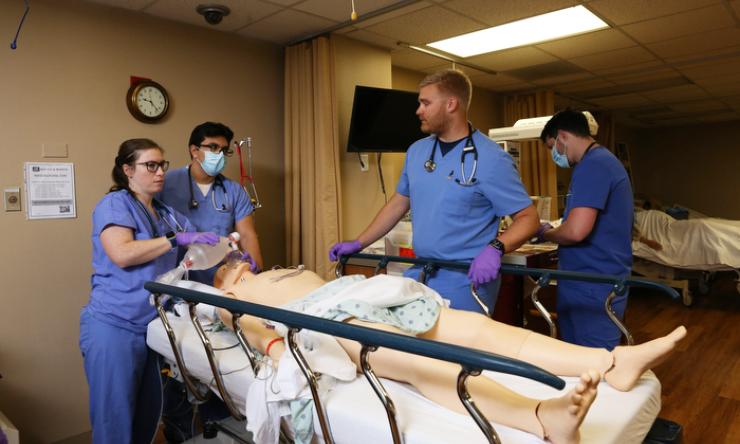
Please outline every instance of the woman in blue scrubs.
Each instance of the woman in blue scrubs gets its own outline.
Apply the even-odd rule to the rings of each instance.
[[[162,188],[169,163],[163,157],[163,150],[153,141],[146,139],[132,139],[121,143],[112,173],[114,185],[95,207],[93,214],[93,261],[92,287],[89,303],[81,310],[80,327],[80,344],[89,390],[90,415],[94,443],[149,443],[156,433],[161,407],[161,390],[157,355],[146,346],[146,326],[157,315],[142,285],[176,266],[177,247],[198,243],[213,245],[219,240],[217,234],[192,232],[192,227],[185,217],[153,198]]]

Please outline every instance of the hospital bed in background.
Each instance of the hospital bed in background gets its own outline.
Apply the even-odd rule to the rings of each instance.
[[[206,332],[197,314],[197,304],[206,304],[223,307],[236,314],[246,313],[286,324],[293,331],[304,328],[356,340],[364,344],[368,354],[377,345],[458,363],[462,368],[457,386],[462,401],[471,417],[457,414],[435,404],[423,397],[411,386],[387,380],[376,381],[369,367],[362,370],[368,378],[339,383],[322,400],[312,388],[316,405],[314,422],[317,426],[317,442],[365,443],[403,442],[408,444],[460,442],[472,443],[495,442],[520,443],[543,443],[533,435],[486,421],[465,391],[465,377],[483,372],[482,376],[495,379],[514,391],[536,398],[548,398],[558,395],[555,388],[572,387],[578,378],[559,378],[525,363],[470,349],[321,319],[187,289],[150,282],[145,287],[154,294],[157,302],[165,293],[188,301],[188,317],[168,313],[157,303],[160,319],[149,324],[147,340],[150,347],[172,362],[175,373],[179,373],[190,391],[204,397],[204,387],[214,390],[225,402],[234,417],[243,419],[247,389],[254,380],[254,369],[258,364],[256,355],[240,332],[236,315],[234,325],[236,331]],[[652,372],[647,372],[631,392],[619,392],[604,384],[599,386],[599,395],[581,427],[582,440],[586,443],[641,443],[660,411],[660,383]],[[543,283],[552,276],[562,278],[567,273],[571,279],[605,279],[619,290],[630,283],[661,287],[657,284],[590,275],[576,276],[572,273],[505,266],[502,271],[538,276]],[[291,332],[287,337],[292,353],[299,353]],[[310,369],[302,368],[309,382],[316,378]],[[427,264],[429,273],[437,265]],[[395,258],[383,256],[385,263]],[[382,399],[386,392],[392,401]],[[299,364],[304,361],[296,354]],[[406,262],[410,258],[396,258]]]
[[[655,210],[638,210],[635,214],[635,228],[640,236],[660,245],[659,250],[640,240],[634,240],[632,246],[634,259],[633,272],[648,279],[680,289],[684,305],[689,306],[693,301],[692,288],[698,289],[701,295],[709,292],[712,279],[717,272],[733,272],[737,275],[736,288],[740,294],[740,221],[712,218],[704,218],[677,220],[664,212]]]

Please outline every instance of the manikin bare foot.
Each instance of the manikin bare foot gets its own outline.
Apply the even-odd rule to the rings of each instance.
[[[580,381],[574,389],[561,397],[542,401],[537,408],[537,417],[543,428],[545,439],[554,444],[577,444],[580,440],[579,427],[597,395],[597,387],[601,377],[596,370],[591,370],[581,375]]]
[[[666,336],[635,346],[617,346],[612,353],[614,360],[610,369],[605,372],[604,379],[614,388],[621,391],[630,391],[644,372],[662,363],[673,350],[678,342],[685,337],[687,332],[685,326],[680,326]]]

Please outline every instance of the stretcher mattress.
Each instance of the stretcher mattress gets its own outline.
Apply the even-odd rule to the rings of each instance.
[[[624,393],[614,390],[604,383],[600,383],[598,396],[581,428],[582,443],[641,443],[659,412],[661,404],[661,385],[652,372],[646,372],[632,391]],[[396,405],[399,427],[407,444],[428,444],[458,442],[474,444],[487,442],[482,433],[470,417],[450,411],[424,398],[412,386],[384,379],[383,383]],[[392,443],[385,410],[366,379],[361,375],[352,382],[339,383],[323,400],[336,443]],[[248,388],[254,378],[247,359],[233,332],[229,331],[206,332],[211,341],[225,385],[235,403],[243,413]],[[168,313],[169,320],[175,334],[188,372],[203,383],[215,386],[204,349],[189,319]],[[524,395],[541,399],[557,396],[562,393],[537,382],[514,376],[485,371],[481,377],[489,377]],[[176,362],[161,320],[155,319],[148,326],[147,342],[149,347],[172,362]],[[493,423],[502,441],[506,443],[544,443],[533,435]],[[578,378],[566,377],[567,390],[576,384]],[[315,417],[315,428],[321,430]]]

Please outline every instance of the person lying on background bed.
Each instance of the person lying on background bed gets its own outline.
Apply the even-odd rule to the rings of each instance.
[[[225,296],[260,304],[277,307],[371,328],[478,349],[527,362],[560,376],[580,376],[580,383],[562,397],[544,400],[532,399],[515,393],[485,377],[470,379],[468,386],[473,398],[489,420],[525,431],[554,443],[575,443],[579,441],[579,427],[595,397],[600,379],[619,391],[630,391],[644,372],[662,362],[687,333],[682,325],[667,335],[636,346],[618,346],[612,351],[569,344],[531,331],[497,322],[481,314],[447,308],[439,294],[412,279],[382,275],[369,279],[356,275],[343,277],[328,283],[309,270],[278,269],[255,274],[249,271],[249,263],[235,262],[221,267],[215,275],[214,286],[223,290]],[[455,392],[459,365],[382,348],[372,356],[374,372],[379,376],[411,384],[429,399],[456,412],[466,413]],[[273,324],[245,314],[239,322],[251,345],[277,363],[287,347]],[[356,365],[360,365],[360,343],[342,338],[335,338]],[[221,309],[218,314],[227,326],[231,325],[231,312]]]

